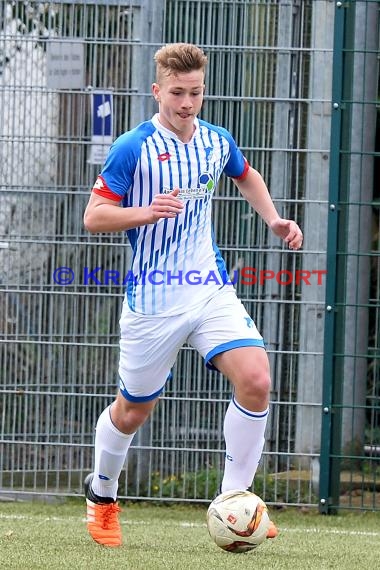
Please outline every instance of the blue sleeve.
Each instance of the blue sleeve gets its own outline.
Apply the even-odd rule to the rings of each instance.
[[[110,191],[114,194],[120,196],[121,200],[128,192],[132,185],[137,165],[139,161],[141,152],[141,147],[144,141],[155,129],[152,123],[149,121],[140,125],[134,129],[123,134],[116,139],[112,145],[102,170],[100,173]]]
[[[235,178],[239,178],[243,176],[246,172],[247,168],[247,161],[241,151],[238,147],[234,139],[227,129],[223,129],[225,138],[229,141],[230,154],[229,158],[224,168],[224,172],[227,176]]]

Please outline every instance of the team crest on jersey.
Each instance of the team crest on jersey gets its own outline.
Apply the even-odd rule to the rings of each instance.
[[[213,156],[213,147],[206,147],[205,150],[206,161],[207,165],[208,165],[211,160]]]
[[[209,172],[203,172],[199,177],[199,183],[200,187],[210,192],[214,189],[215,185],[214,179],[213,175]]]

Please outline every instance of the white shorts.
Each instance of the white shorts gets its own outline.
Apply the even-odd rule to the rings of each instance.
[[[119,363],[120,391],[127,400],[134,402],[142,402],[151,400],[159,396],[171,374],[171,369],[182,346],[186,343],[196,349],[203,357],[207,367],[215,369],[211,362],[213,357],[221,353],[235,348],[247,346],[264,347],[264,340],[233,289],[220,289],[216,295],[194,312],[164,317],[160,315],[143,315],[132,312],[128,306],[128,302],[124,300],[120,323],[121,334],[120,343],[120,359]]]

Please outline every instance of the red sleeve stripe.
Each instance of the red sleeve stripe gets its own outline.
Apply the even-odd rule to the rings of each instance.
[[[119,195],[110,190],[106,183],[104,179],[101,175],[99,175],[91,191],[107,199],[108,199],[119,202],[123,199],[119,196]]]
[[[245,162],[244,167],[244,169],[241,175],[236,177],[232,177],[236,180],[244,180],[246,177],[248,173],[250,166],[250,165],[246,158],[244,158]]]

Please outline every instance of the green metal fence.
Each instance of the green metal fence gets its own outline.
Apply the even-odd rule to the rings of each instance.
[[[374,1],[286,0],[113,0],[34,2],[0,0],[0,421],[0,496],[75,495],[82,493],[82,479],[91,469],[95,422],[101,410],[113,399],[117,385],[118,323],[123,287],[105,279],[102,270],[86,282],[85,273],[98,267],[125,272],[131,252],[122,235],[89,236],[82,226],[83,211],[101,163],[105,139],[94,139],[91,119],[93,95],[99,92],[112,97],[113,137],[156,112],[149,88],[153,78],[152,54],[165,41],[191,41],[203,46],[209,57],[203,118],[228,127],[253,166],[263,173],[280,213],[297,218],[305,233],[304,250],[290,253],[268,231],[236,193],[230,181],[223,180],[215,197],[214,218],[216,238],[230,270],[247,267],[273,272],[273,278],[237,285],[238,292],[266,339],[273,381],[267,443],[254,488],[269,504],[319,506],[326,513],[341,507],[379,509],[378,497],[380,444],[379,312],[379,168],[378,55],[379,3]],[[143,500],[208,501],[220,481],[223,458],[222,423],[231,392],[225,378],[206,370],[199,356],[186,345],[181,351],[170,382],[152,418],[136,436],[120,484],[120,496]],[[67,286],[56,283],[54,271],[63,266],[73,269],[75,280]],[[300,276],[286,282],[285,275]]]
[[[326,319],[325,325],[323,419],[321,458],[320,507],[323,512],[334,512],[338,507],[359,508],[379,508],[380,476],[379,340],[380,292],[379,269],[379,207],[380,189],[379,166],[379,2],[336,2],[334,34],[334,53],[329,198],[329,220],[327,262]]]

